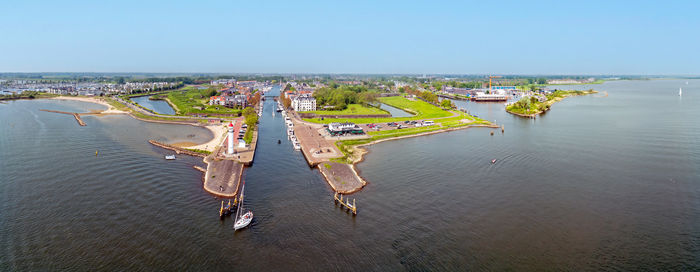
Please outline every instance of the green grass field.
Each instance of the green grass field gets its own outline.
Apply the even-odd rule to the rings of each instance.
[[[333,110],[329,111],[307,111],[301,113],[313,113],[317,115],[371,115],[386,114],[390,113],[386,111],[375,107],[369,107],[358,104],[349,104],[346,109],[338,111]]]
[[[374,118],[325,118],[322,120],[319,118],[315,118],[303,119],[306,121],[317,123],[325,123],[325,124],[337,122],[368,123],[402,122],[408,120],[419,120],[439,118],[452,116],[453,113],[440,108],[420,100],[413,101],[400,96],[393,97],[385,97],[379,98],[380,102],[384,103],[391,106],[402,109],[415,115],[411,117],[396,117]]]
[[[169,92],[167,96],[171,103],[173,103],[178,109],[177,115],[184,115],[192,113],[213,114],[237,114],[241,112],[241,110],[229,108],[218,105],[208,105],[209,100],[208,89],[200,90],[192,86],[188,86],[180,90]],[[196,107],[202,108],[200,110]]]

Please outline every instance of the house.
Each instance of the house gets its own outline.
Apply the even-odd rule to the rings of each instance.
[[[298,112],[305,111],[315,111],[316,109],[316,99],[314,98],[309,94],[304,94],[302,95],[296,96],[293,100],[292,98],[291,104],[294,110]]]
[[[226,105],[226,96],[211,96],[210,98],[209,105]]]
[[[242,108],[246,107],[248,103],[248,97],[245,95],[238,94],[240,95],[227,96],[226,101],[226,106],[229,107],[233,107],[238,106]]]

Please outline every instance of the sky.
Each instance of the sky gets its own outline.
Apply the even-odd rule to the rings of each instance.
[[[366,1],[358,0],[292,1],[126,0],[78,1],[1,0],[0,5],[0,72],[153,72],[176,73],[314,73],[411,74],[579,74],[700,75],[700,1]]]

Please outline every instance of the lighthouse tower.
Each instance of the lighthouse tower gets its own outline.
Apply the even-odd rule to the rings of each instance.
[[[228,147],[227,154],[229,155],[233,155],[234,151],[234,130],[233,125],[231,122],[228,126]]]

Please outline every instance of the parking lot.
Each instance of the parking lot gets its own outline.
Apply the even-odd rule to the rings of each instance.
[[[418,120],[414,121],[409,121],[409,123],[404,122],[380,123],[362,124],[358,124],[365,132],[374,131],[380,131],[393,130],[407,128],[411,128],[419,126],[422,126],[423,120]]]

